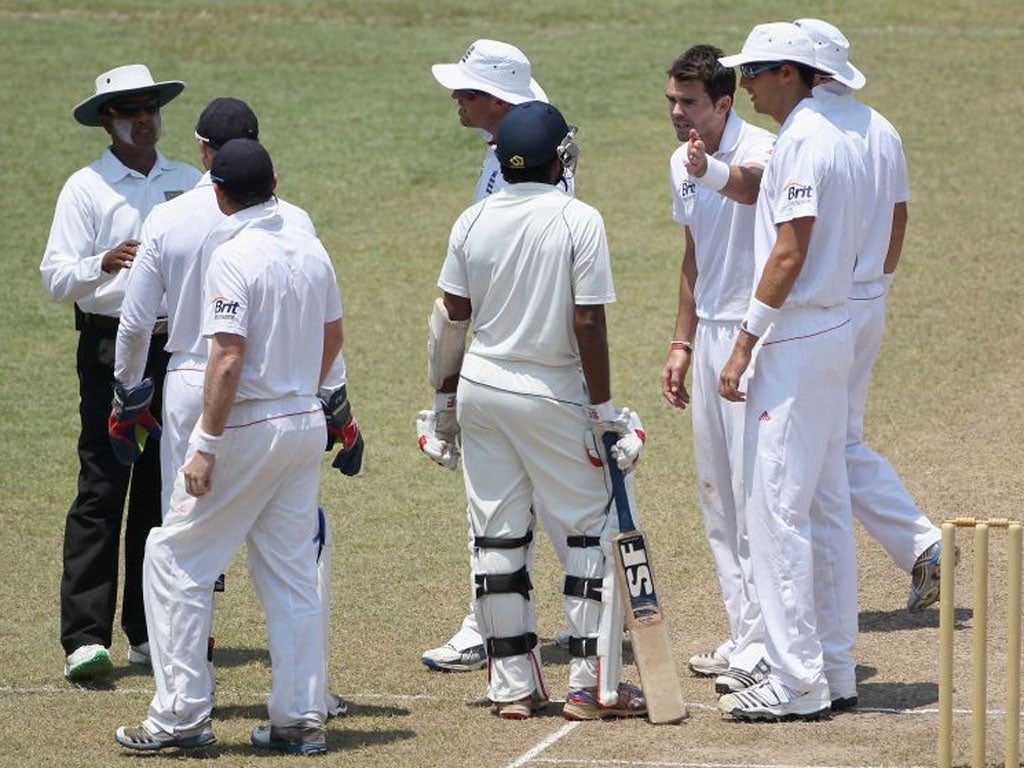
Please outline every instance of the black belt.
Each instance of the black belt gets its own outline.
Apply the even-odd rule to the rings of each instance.
[[[102,330],[116,332],[119,326],[119,319],[114,317],[100,314],[87,313],[80,310],[76,307],[76,319],[83,325],[89,325]],[[167,335],[168,331],[168,323],[167,318],[157,318],[154,325],[152,333],[155,335]]]

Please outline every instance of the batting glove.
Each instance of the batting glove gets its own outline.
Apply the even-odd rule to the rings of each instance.
[[[161,426],[149,410],[154,392],[154,384],[150,378],[145,378],[135,387],[127,388],[115,380],[112,410],[108,420],[108,432],[111,445],[116,458],[124,465],[131,465],[139,459],[149,436],[159,440],[162,433]]]
[[[340,445],[340,449],[331,465],[347,476],[354,476],[360,472],[364,448],[364,440],[357,422],[352,415],[351,408],[347,395],[347,388],[344,384],[325,398],[321,396],[321,403],[323,407],[327,426],[327,440],[325,451],[330,451],[336,444]]]
[[[439,465],[450,470],[456,470],[458,466],[460,453],[457,443],[439,439],[436,428],[437,418],[435,411],[429,410],[419,411],[416,422],[418,442],[421,451]]]
[[[460,436],[460,426],[456,417],[456,411],[457,397],[455,393],[446,393],[436,392],[434,401],[435,431],[437,439],[456,446]]]
[[[616,411],[610,400],[600,404],[586,406],[586,411],[590,426],[591,435],[588,439],[587,451],[592,464],[596,466],[603,464],[599,447],[602,443],[604,433],[611,432],[617,435],[617,440],[611,450],[612,455],[623,474],[632,471],[638,461],[646,440],[646,434],[638,415],[627,407]]]

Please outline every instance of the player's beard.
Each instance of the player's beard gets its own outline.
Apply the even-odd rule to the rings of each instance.
[[[114,132],[121,141],[129,146],[136,147],[135,143],[132,136],[132,131],[134,120],[131,118],[119,118],[113,118],[111,125]],[[153,144],[160,137],[162,124],[160,114],[155,114],[152,119],[154,134]]]

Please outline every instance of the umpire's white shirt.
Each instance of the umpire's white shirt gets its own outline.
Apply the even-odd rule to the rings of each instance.
[[[229,218],[242,226],[235,236],[214,250],[206,277],[202,332],[207,338],[221,332],[246,337],[246,354],[235,401],[273,400],[294,395],[315,395],[322,359],[323,324],[342,318],[342,305],[331,260],[317,238],[287,223],[278,210],[277,200],[273,200],[238,212]]]
[[[696,314],[701,320],[724,321],[741,321],[748,307],[754,274],[753,241],[755,206],[737,203],[698,184],[685,168],[689,144],[685,142],[673,153],[669,165],[673,199],[673,219],[690,228],[695,242],[698,274],[695,291]],[[731,110],[715,158],[729,165],[747,165],[765,167],[768,163],[776,137],[769,132],[748,123]]]
[[[143,226],[138,252],[128,275],[121,315],[114,376],[126,386],[135,386],[143,376],[148,346],[148,334],[156,318],[156,308],[165,300],[168,320],[168,339],[165,349],[172,354],[180,352],[206,358],[207,342],[201,332],[203,297],[203,283],[212,249],[240,227],[240,221],[227,218],[219,209],[210,176],[206,172],[193,190],[154,208]],[[315,236],[315,229],[306,211],[279,199],[277,210],[288,224]]]
[[[876,281],[881,278],[891,235],[893,207],[897,203],[909,201],[910,197],[907,165],[900,136],[888,120],[875,110],[855,99],[850,89],[837,82],[814,87],[812,103],[834,124],[861,144],[868,176],[870,193],[863,221],[864,228],[854,273],[854,282],[859,283]]]
[[[864,209],[867,177],[863,161],[853,141],[809,104],[810,99],[804,99],[791,112],[781,127],[772,158],[763,175],[756,209],[755,240],[755,286],[759,281],[777,238],[777,225],[803,217],[815,217],[805,262],[784,304],[783,309],[810,307],[828,308],[841,306],[847,299],[855,264],[860,222]]]
[[[73,174],[65,183],[58,198],[46,248],[40,267],[45,288],[53,300],[65,302],[75,301],[83,312],[115,317],[119,315],[129,270],[123,269],[115,274],[104,273],[101,266],[104,253],[128,239],[139,237],[145,218],[155,206],[173,198],[192,188],[200,177],[199,171],[187,164],[169,160],[158,151],[156,163],[147,176],[125,166],[108,147],[95,162]]]
[[[602,217],[597,210],[550,185],[538,182],[511,185],[468,208],[459,218],[452,229],[448,253],[437,285],[445,292],[471,299],[474,335],[461,368],[463,378],[512,392],[553,397],[579,403],[582,377],[573,320],[574,305],[603,305],[615,301],[606,234]]]

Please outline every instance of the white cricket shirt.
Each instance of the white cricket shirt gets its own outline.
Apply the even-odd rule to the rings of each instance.
[[[44,286],[52,300],[64,302],[74,301],[83,312],[119,317],[129,270],[123,269],[114,274],[103,273],[101,263],[105,253],[125,240],[139,237],[144,220],[154,207],[191,189],[201,177],[199,171],[187,164],[168,160],[158,150],[156,162],[147,176],[125,166],[108,147],[97,161],[74,173],[65,183],[58,198],[49,236],[40,268]]]
[[[542,395],[571,400],[580,398],[582,375],[573,322],[574,306],[608,304],[615,300],[606,234],[602,217],[596,209],[545,183],[523,183],[508,186],[466,210],[455,222],[438,284],[443,291],[471,299],[473,336],[462,366],[462,376],[475,382],[518,393]]]
[[[780,130],[772,157],[762,178],[755,219],[755,287],[760,278],[777,236],[776,225],[804,217],[815,218],[805,263],[783,307],[832,307],[845,302],[851,285],[867,188],[867,175],[863,161],[854,141],[810,105],[810,99],[803,99],[790,113]]]
[[[689,142],[685,142],[673,154],[669,163],[669,169],[673,200],[673,219],[689,228],[694,239],[698,274],[694,292],[698,319],[714,321],[738,321],[743,319],[749,303],[754,273],[754,232],[755,206],[740,204],[700,185],[685,169]],[[766,167],[771,155],[776,136],[747,122],[730,110],[715,158],[729,165]]]
[[[813,89],[813,102],[826,117],[849,135],[856,138],[861,144],[870,187],[856,267],[854,271],[854,282],[872,282],[881,278],[891,235],[893,208],[896,203],[909,201],[910,197],[907,165],[900,136],[890,122],[874,109],[856,100],[850,89],[837,83],[818,86]]]
[[[323,352],[323,325],[342,318],[342,306],[332,262],[318,239],[299,228],[288,225],[274,200],[239,211],[229,219],[242,225],[234,236],[214,249],[205,280],[203,334],[208,337],[222,332],[246,337],[246,350],[236,400],[272,400],[294,395],[316,395]]]

